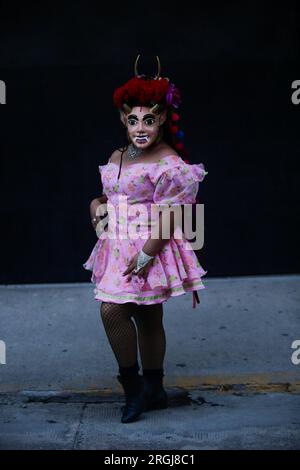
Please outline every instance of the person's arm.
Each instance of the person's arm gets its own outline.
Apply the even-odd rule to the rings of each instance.
[[[156,226],[153,232],[154,236],[149,238],[144,245],[142,249],[144,253],[150,256],[155,256],[163,249],[166,244],[174,234],[175,228],[174,215],[173,211],[168,212],[167,210],[166,213],[162,212],[159,213],[159,221]],[[170,228],[169,234],[164,234],[166,238],[163,238],[163,227],[167,226],[168,223]]]
[[[153,237],[150,237],[143,246],[142,251],[147,255],[154,257],[159,253],[174,234],[176,228],[178,224],[176,222],[175,224],[176,216],[171,210],[170,213],[162,211],[163,212],[159,212],[159,216],[158,221],[153,230]],[[129,278],[130,280],[132,271],[136,268],[139,254],[138,252],[131,260],[127,268],[123,273],[123,276],[129,274]],[[153,261],[153,257],[144,267],[139,270],[138,275],[140,277],[146,275],[149,268]],[[179,216],[178,223],[181,224],[181,206],[175,206],[179,212]],[[163,233],[163,228],[167,226],[171,227],[170,228],[169,234]],[[152,236],[152,230],[151,233]]]
[[[101,196],[96,199],[101,203],[106,203],[108,199],[106,195],[107,194],[102,194]]]

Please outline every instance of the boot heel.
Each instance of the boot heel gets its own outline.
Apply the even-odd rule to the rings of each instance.
[[[159,409],[164,409],[168,408],[169,404],[168,402],[168,398],[166,393],[162,394],[163,393],[159,394],[162,395],[160,397],[152,400],[148,400],[147,408],[146,411],[154,410]]]
[[[158,409],[164,409],[168,407],[168,397],[166,392],[163,387],[163,375],[162,370],[157,370],[157,372],[153,371],[150,373],[144,373],[143,380],[144,378],[144,386],[145,394],[147,401],[147,409],[146,411]]]

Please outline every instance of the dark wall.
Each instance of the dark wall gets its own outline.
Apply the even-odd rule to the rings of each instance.
[[[82,267],[97,240],[89,220],[89,201],[102,192],[98,166],[105,163],[113,150],[124,141],[124,133],[112,102],[113,89],[133,76],[133,64],[137,54],[142,53],[141,67],[145,73],[155,71],[155,55],[159,55],[162,65],[162,74],[171,78],[182,91],[184,101],[181,109],[182,125],[191,163],[203,162],[209,173],[199,190],[199,198],[205,205],[205,244],[202,263],[209,276],[299,273],[298,252],[300,107],[291,102],[291,83],[300,78],[300,51],[299,16],[294,2],[284,2],[280,8],[269,2],[226,2],[222,8],[201,6],[187,2],[159,4],[134,1],[104,6],[102,2],[42,2],[18,4],[7,1],[0,6],[0,79],[7,83],[7,104],[1,107],[1,246],[2,250],[1,283],[20,283],[89,281],[91,275]]]

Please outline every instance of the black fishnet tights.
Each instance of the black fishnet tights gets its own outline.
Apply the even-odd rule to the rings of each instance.
[[[166,339],[163,324],[163,309],[162,304],[144,305],[138,305],[131,302],[120,304],[106,302],[102,302],[100,310],[103,323],[109,342],[118,363],[119,367],[131,367],[137,362],[137,346],[138,344],[143,369],[156,369],[163,368],[163,363],[166,350]],[[132,316],[135,321],[132,320]]]

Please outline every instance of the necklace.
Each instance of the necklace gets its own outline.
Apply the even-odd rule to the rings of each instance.
[[[128,147],[128,157],[131,161],[132,160],[139,157],[144,151],[145,150],[136,147],[132,144],[131,143]]]

